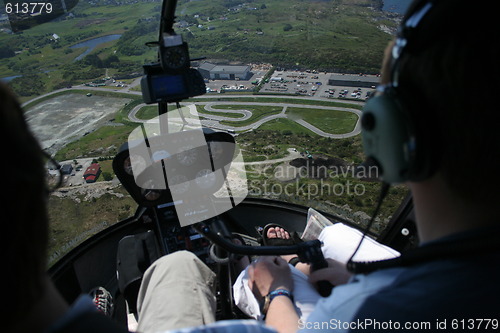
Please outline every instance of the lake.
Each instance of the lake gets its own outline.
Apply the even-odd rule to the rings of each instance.
[[[395,13],[404,14],[409,6],[411,4],[412,0],[383,0],[384,3],[383,8],[384,11],[395,12]]]
[[[77,57],[76,57],[74,61],[77,61],[82,59],[91,52],[96,47],[101,44],[119,39],[122,36],[119,34],[114,34],[112,35],[108,35],[95,38],[76,44],[70,47],[70,48],[74,49],[81,48],[88,48],[82,54]]]
[[[23,76],[21,75],[16,75],[12,76],[0,78],[0,82],[1,81],[5,83],[7,83],[14,79]]]

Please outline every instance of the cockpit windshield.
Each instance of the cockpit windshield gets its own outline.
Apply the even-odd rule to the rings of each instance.
[[[171,104],[172,109],[180,108],[198,119],[201,126],[233,137],[245,163],[247,196],[301,205],[334,215],[361,226],[367,224],[375,207],[380,189],[377,168],[365,164],[360,135],[362,107],[380,82],[380,69],[385,47],[394,35],[410,0],[178,0],[174,29],[189,46],[189,55],[180,49],[170,50],[168,66],[174,69],[187,63],[204,79],[203,95],[183,99],[179,105]],[[162,1],[110,0],[48,1],[33,3],[20,0],[4,0],[0,10],[0,80],[8,84],[22,101],[28,123],[46,152],[62,165],[58,174],[48,162],[47,177],[62,177],[62,185],[49,195],[49,211],[51,222],[49,264],[53,263],[82,241],[122,220],[135,214],[138,204],[119,182],[112,168],[112,160],[133,131],[158,115],[158,106],[145,103],[142,92],[148,87],[141,83],[145,65],[158,62],[158,31],[160,24]],[[392,187],[371,230],[376,234],[381,233],[407,194],[406,188],[401,185]],[[193,92],[180,89],[175,77],[170,77],[162,93],[179,96]],[[188,147],[178,160],[186,166],[196,161],[196,151]],[[211,144],[212,154],[221,145]]]

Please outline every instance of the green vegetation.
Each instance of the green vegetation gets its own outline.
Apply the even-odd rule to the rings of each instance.
[[[333,134],[341,134],[348,133],[354,130],[358,117],[355,113],[335,110],[312,109],[308,108],[288,108],[287,112],[292,118],[295,117],[303,119],[323,131]]]
[[[319,136],[313,132],[290,119],[281,118],[279,119],[272,120],[266,123],[259,127],[259,130],[268,131],[275,131],[284,135],[292,135],[290,134],[299,135],[308,135],[312,138],[319,138]]]
[[[192,57],[206,56],[213,59],[258,63],[266,62],[290,68],[363,72],[378,72],[384,49],[391,36],[381,30],[379,26],[395,27],[396,23],[391,15],[372,8],[374,0],[330,0],[326,1],[280,0],[228,0],[194,1],[181,0],[178,5],[178,30],[189,43]],[[105,75],[121,78],[142,74],[142,64],[157,60],[157,48],[148,48],[144,43],[157,40],[159,23],[160,1],[150,2],[124,2],[120,5],[106,5],[101,1],[85,2],[81,1],[67,17],[12,35],[1,32],[0,77],[22,75],[27,77],[14,79],[11,84],[19,95],[29,97],[72,85],[84,83]],[[75,58],[84,52],[84,48],[74,49],[70,47],[83,41],[110,34],[122,34],[119,40],[101,44],[82,60],[74,62]],[[37,81],[35,87],[29,84]]]
[[[145,120],[149,120],[154,118],[158,116],[158,106],[144,106],[136,113],[136,117],[139,119]]]
[[[245,126],[252,124],[261,119],[267,116],[278,114],[282,111],[282,107],[273,106],[269,106],[247,105],[249,106],[241,105],[236,105],[232,106],[226,105],[216,105],[213,107],[217,109],[238,110],[248,110],[252,112],[252,116],[246,120],[240,121],[231,121],[225,120],[220,122],[221,124],[238,127]]]
[[[296,0],[286,1],[269,0],[264,2],[252,1],[215,1],[206,2],[200,1],[181,1],[177,9],[185,15],[178,18],[191,24],[193,15],[198,15],[195,24],[184,31],[193,51],[194,56],[206,55],[210,58],[223,58],[248,62],[257,61],[270,63],[279,66],[306,68],[345,70],[369,72],[378,72],[383,54],[383,49],[391,37],[377,27],[381,24],[392,26],[396,25],[383,12],[372,10],[373,0],[340,0],[312,2]]]
[[[52,195],[49,199],[49,216],[50,222],[49,247],[48,251],[49,255],[49,266],[55,262],[71,249],[91,236],[115,223],[128,217],[134,214],[137,205],[121,186],[108,189],[102,195],[88,196],[69,191],[63,197]]]
[[[276,151],[285,151],[289,148],[294,148],[327,157],[338,157],[352,164],[361,163],[364,159],[361,147],[361,138],[358,136],[352,138],[342,139],[335,139],[319,137],[318,135],[299,132],[290,127],[280,132],[273,128],[271,130],[262,128],[238,135],[238,142],[247,152],[244,157],[263,154],[269,154],[269,151],[264,152],[259,149],[268,146],[271,144],[275,146]],[[277,152],[271,152],[272,155]]]
[[[130,133],[136,126],[134,125],[125,125],[123,126],[104,126],[98,129],[77,141],[70,143],[56,153],[55,159],[63,161],[76,158],[91,157],[102,154],[102,149],[107,148],[106,153],[105,151],[106,156],[114,156],[118,151],[120,145],[126,142]]]
[[[286,135],[275,130],[261,129],[242,134],[238,137],[238,141],[244,151],[244,158],[246,162],[284,157],[287,148],[294,148],[303,153],[308,152],[314,157],[310,159],[302,158],[291,165],[303,165],[306,169],[300,171],[300,176],[292,180],[282,181],[276,178],[276,174],[284,164],[266,165],[247,165],[247,175],[249,184],[250,196],[271,198],[317,208],[324,211],[351,219],[363,225],[368,222],[369,217],[376,203],[380,187],[378,182],[357,179],[352,172],[352,168],[364,160],[359,136],[346,139],[329,139],[302,133],[290,128],[291,134]],[[397,186],[392,188],[379,214],[379,218],[372,229],[378,233],[385,227],[388,220],[408,192],[404,186]],[[320,177],[318,170],[326,172]]]

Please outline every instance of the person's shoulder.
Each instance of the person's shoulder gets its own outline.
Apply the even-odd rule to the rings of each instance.
[[[394,281],[365,299],[352,319],[357,320],[371,319],[381,321],[391,321],[406,322],[427,320],[434,322],[441,319],[479,318],[489,314],[494,315],[500,313],[500,306],[495,295],[500,294],[500,284],[496,281],[500,268],[491,262],[487,265],[479,258],[469,258],[459,260],[439,260],[406,268]]]
[[[97,333],[129,333],[128,329],[123,325],[120,325],[108,317],[96,311],[89,311],[79,315],[62,327],[52,332],[55,333],[90,333],[88,332]]]

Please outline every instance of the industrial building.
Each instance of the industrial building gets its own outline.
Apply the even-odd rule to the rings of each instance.
[[[198,68],[198,70],[205,79],[218,80],[248,80],[251,76],[251,66],[219,65],[213,64],[205,62],[201,64]]]
[[[94,183],[100,175],[101,171],[100,165],[97,163],[93,163],[88,167],[83,175],[84,178],[87,183]]]
[[[328,81],[328,85],[335,86],[352,87],[375,88],[380,82],[380,77],[373,75],[368,75],[336,74],[331,74],[331,75]]]
[[[65,164],[61,166],[61,172],[63,175],[67,175],[71,174],[73,170],[73,166],[70,164]]]

